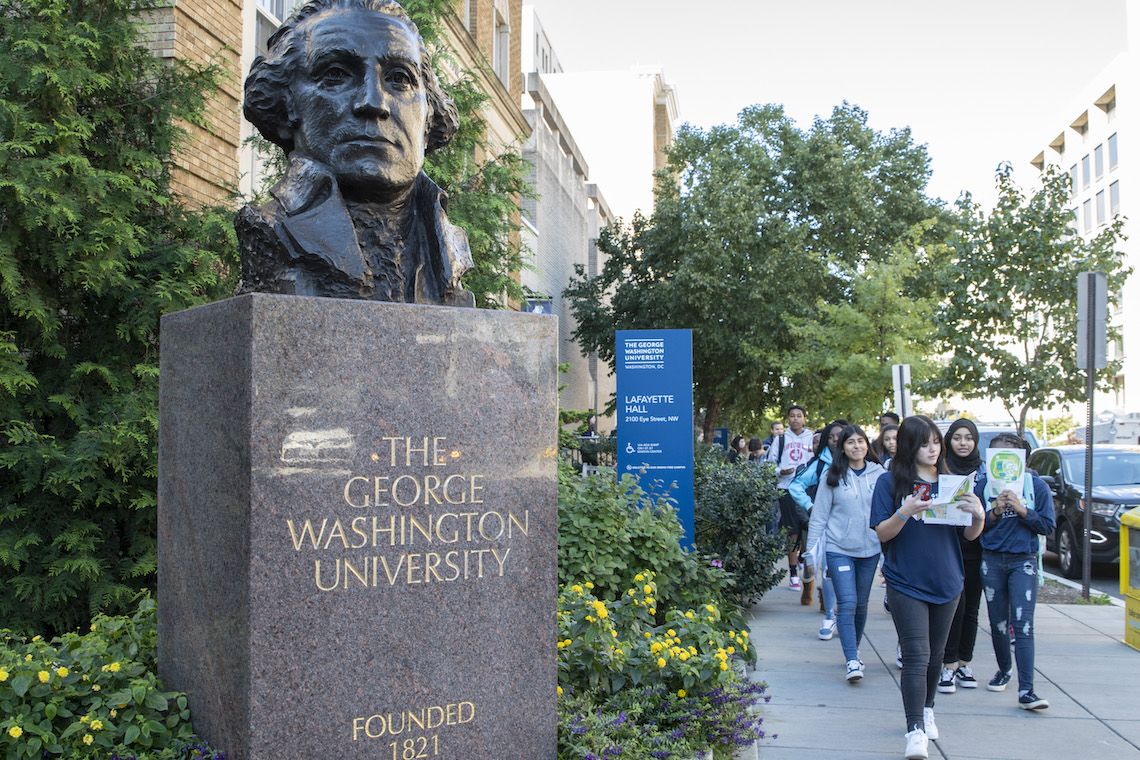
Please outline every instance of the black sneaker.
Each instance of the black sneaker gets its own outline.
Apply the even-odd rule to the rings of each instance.
[[[1011,673],[998,671],[987,685],[987,689],[994,692],[999,692],[1004,691],[1011,680]]]
[[[1030,691],[1018,697],[1018,701],[1021,708],[1027,710],[1041,710],[1049,707],[1048,701],[1038,696],[1034,692]]]
[[[955,693],[956,689],[954,677],[954,672],[948,668],[942,668],[937,688],[938,693],[949,694]]]
[[[958,685],[963,688],[976,688],[978,684],[977,680],[969,666],[961,666],[955,670],[954,675]]]

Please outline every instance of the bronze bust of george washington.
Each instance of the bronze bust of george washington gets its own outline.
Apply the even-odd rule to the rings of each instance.
[[[268,53],[255,59],[245,83],[244,114],[265,138],[282,148],[289,160],[285,176],[271,191],[271,200],[259,207],[244,206],[235,222],[241,252],[242,292],[261,292],[473,307],[473,295],[461,287],[459,277],[473,265],[465,233],[447,222],[445,193],[422,172],[425,153],[446,145],[459,127],[455,104],[442,93],[418,28],[394,0],[311,0],[302,5],[269,40]]]

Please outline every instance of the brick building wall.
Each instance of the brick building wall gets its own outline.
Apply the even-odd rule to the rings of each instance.
[[[237,187],[240,134],[242,9],[240,0],[175,0],[168,5],[146,11],[142,17],[147,26],[146,39],[149,48],[157,57],[217,66],[221,73],[219,90],[206,104],[204,126],[184,124],[187,135],[183,146],[175,153],[172,186],[175,193],[195,204],[215,204],[229,201]]]

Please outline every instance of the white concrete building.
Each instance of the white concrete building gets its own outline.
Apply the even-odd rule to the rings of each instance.
[[[1072,185],[1072,208],[1078,233],[1091,239],[1119,214],[1129,220],[1124,231],[1131,238],[1123,243],[1127,265],[1135,270],[1121,292],[1120,307],[1109,318],[1121,331],[1121,339],[1108,347],[1109,358],[1124,362],[1110,392],[1098,395],[1095,401],[1097,411],[1109,410],[1140,411],[1140,238],[1134,220],[1140,220],[1140,46],[1140,7],[1128,15],[1128,47],[1078,93],[1061,93],[1066,102],[1058,102],[1057,120],[1043,131],[1030,163],[1039,172],[1054,164],[1070,174]]]
[[[528,181],[538,197],[522,202],[523,240],[533,257],[534,269],[522,272],[522,284],[540,298],[549,298],[552,312],[559,317],[559,360],[570,367],[562,379],[560,402],[564,408],[603,410],[615,388],[615,380],[607,365],[592,354],[585,357],[571,336],[576,324],[561,294],[579,267],[592,276],[598,274],[602,261],[596,242],[600,231],[614,219],[598,185],[590,180],[590,167],[545,83],[547,78],[562,71],[556,53],[532,8],[523,8],[523,47],[524,89],[522,109],[533,130],[524,146],[523,155],[530,165]],[[611,420],[600,420],[602,431],[612,428]]]

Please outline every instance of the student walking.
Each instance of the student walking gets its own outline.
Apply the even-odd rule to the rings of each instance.
[[[830,423],[817,433],[819,438],[814,442],[814,456],[788,486],[788,494],[805,513],[810,515],[818,486],[826,469],[831,465],[838,446],[839,435],[848,422],[840,419]],[[806,606],[811,603],[813,581],[817,579],[820,588],[821,606],[824,618],[818,634],[821,640],[831,640],[836,630],[835,614],[836,604],[835,592],[827,571],[825,556],[816,568],[809,563],[809,558],[804,557],[804,567],[803,590],[800,603]],[[802,541],[805,546],[811,538],[810,529]]]
[[[801,590],[798,568],[801,534],[807,525],[807,514],[797,510],[796,501],[786,493],[799,468],[807,463],[811,451],[812,431],[806,427],[806,410],[802,406],[794,404],[787,409],[786,418],[788,429],[774,439],[763,460],[775,463],[778,477],[777,486],[780,492],[779,504],[780,510],[780,527],[786,528],[788,536],[788,547],[787,556],[789,571],[789,587],[796,591]]]
[[[1011,658],[1007,626],[1012,622],[1015,637],[1014,656],[1017,665],[1019,706],[1027,710],[1040,710],[1049,707],[1048,701],[1037,696],[1033,688],[1035,649],[1033,625],[1040,571],[1038,562],[1039,536],[1049,535],[1055,529],[1055,516],[1052,495],[1047,485],[1035,474],[1027,470],[1021,494],[1007,489],[998,494],[987,493],[988,480],[984,475],[976,487],[976,495],[989,503],[985,529],[981,541],[982,551],[981,574],[990,621],[992,641],[999,669],[987,687],[990,691],[1003,691],[1011,679]],[[990,443],[990,448],[1027,448],[1021,437],[1013,433],[999,433]]]
[[[870,524],[882,542],[885,559],[883,571],[887,581],[886,592],[902,652],[901,690],[906,721],[906,759],[917,760],[928,758],[928,740],[939,738],[933,709],[947,636],[964,583],[958,527],[927,523],[918,517],[937,493],[939,473],[945,471],[941,432],[928,417],[915,415],[904,420],[899,429],[896,454],[890,471],[879,477],[872,498]],[[985,517],[979,498],[970,492],[955,504],[972,515],[971,525],[963,530],[966,538],[972,540],[982,533]]]
[[[981,565],[982,561],[982,548],[979,541],[968,541],[960,537],[964,576],[964,587],[951,626],[942,660],[943,664],[938,686],[939,693],[954,693],[957,687],[972,689],[977,687],[977,681],[971,667],[976,640],[980,602],[982,593]],[[975,484],[982,476],[982,461],[978,447],[979,435],[976,425],[968,419],[958,419],[951,424],[944,437],[944,446],[947,469],[954,475],[975,475]]]
[[[811,515],[807,554],[811,555],[818,542],[823,541],[827,570],[833,585],[838,607],[836,622],[846,665],[845,678],[855,684],[864,677],[865,669],[858,652],[866,621],[869,595],[878,564],[880,544],[877,534],[869,528],[872,495],[876,482],[884,470],[873,458],[866,435],[859,426],[847,425],[839,433],[832,461],[823,480],[819,485]]]

